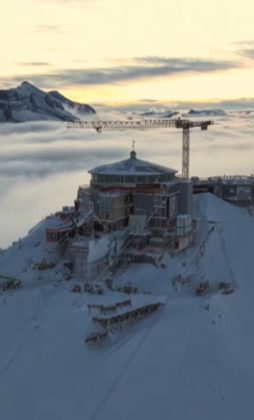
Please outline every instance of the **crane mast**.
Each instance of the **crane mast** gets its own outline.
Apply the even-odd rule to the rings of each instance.
[[[183,178],[187,179],[189,178],[190,146],[190,128],[200,127],[203,130],[207,130],[209,125],[213,125],[215,123],[211,120],[191,121],[192,120],[177,118],[179,119],[172,119],[168,120],[164,119],[128,120],[124,121],[109,121],[91,120],[83,121],[67,122],[67,129],[93,129],[100,133],[105,130],[141,129],[173,128],[182,129],[182,174]]]

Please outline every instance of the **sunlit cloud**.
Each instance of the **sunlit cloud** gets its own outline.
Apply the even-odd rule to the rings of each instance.
[[[62,25],[44,24],[38,24],[40,25],[35,25],[33,29],[37,32],[63,32],[65,30],[63,26]]]
[[[254,46],[254,40],[242,40],[240,41],[232,42],[231,45],[243,47],[250,47]]]
[[[234,48],[234,54],[250,59],[254,59],[254,40],[241,40],[243,41],[234,42],[229,45],[232,45]]]
[[[95,1],[104,1],[102,0],[46,0],[52,2],[67,3],[80,3],[78,4],[83,3],[91,3]]]
[[[38,74],[31,74],[13,77],[13,81],[20,82],[26,79],[40,86],[45,87],[52,85],[59,87],[74,85],[94,85],[117,84],[122,82],[133,81],[144,79],[151,79],[164,76],[169,77],[186,73],[206,73],[234,69],[239,67],[239,63],[235,61],[217,60],[201,59],[154,57],[143,57],[135,59],[136,65],[131,65],[119,66],[115,67],[74,69],[60,70],[57,72]]]
[[[254,58],[254,48],[245,48],[238,50],[238,54],[243,56],[249,59],[253,60]]]
[[[34,62],[23,62],[17,63],[18,65],[27,66],[32,66],[36,67],[39,66],[37,67],[51,66],[51,64],[47,62],[38,62],[40,61],[36,62],[36,61]]]
[[[138,112],[146,111],[152,109],[161,110],[165,112],[172,110],[181,110],[187,108],[192,109],[190,108],[203,109],[205,108],[210,109],[220,108],[233,109],[241,109],[238,114],[247,116],[248,115],[254,113],[254,98],[242,98],[229,100],[197,101],[199,100],[191,101],[178,101],[170,102],[162,101],[150,98],[141,98],[137,101],[133,101],[129,103],[125,103],[121,102],[109,105],[110,104],[104,103],[93,104],[94,106],[108,108],[121,111]]]

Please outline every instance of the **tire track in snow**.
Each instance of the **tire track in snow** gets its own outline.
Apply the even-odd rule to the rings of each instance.
[[[164,311],[168,306],[174,297],[174,293],[172,293],[165,302],[164,308],[157,314],[154,314],[154,320],[148,329],[139,341],[126,362],[109,387],[99,403],[97,405],[92,413],[88,419],[91,420],[96,420],[101,411],[108,400],[114,391],[120,381],[123,377],[128,368],[130,367],[138,353],[141,348],[149,336],[152,332],[159,321]],[[174,275],[174,273],[171,274]]]
[[[7,363],[0,371],[0,375],[3,375],[13,363],[16,359],[18,355],[22,350],[27,342],[31,338],[35,331],[34,329],[32,330],[30,330],[30,332],[25,338],[23,342],[16,350]]]
[[[101,412],[102,409],[105,404],[114,391],[114,390],[124,375],[126,371],[130,366],[134,360],[141,347],[149,336],[159,320],[160,316],[161,318],[162,310],[160,313],[155,315],[155,319],[151,326],[148,330],[138,342],[136,346],[124,365],[110,386],[107,390],[102,399],[98,404],[92,414],[90,415],[89,420],[96,420]]]
[[[169,403],[166,403],[166,415],[170,420],[171,416],[172,406],[174,402],[176,396],[177,390],[178,392],[180,382],[183,374],[185,361],[186,357],[189,353],[189,349],[191,344],[194,331],[197,324],[199,312],[199,308],[198,306],[196,315],[194,321],[193,319],[193,324],[189,334],[185,348],[182,356],[181,361],[179,364],[177,376],[175,382],[172,393]]]
[[[38,328],[40,328],[43,322],[43,320],[41,320],[36,327],[31,328],[30,330],[25,337],[23,341],[14,352],[5,366],[1,368],[0,373],[1,377],[4,374],[15,361],[20,353],[31,338],[34,335]],[[32,315],[29,319],[31,320],[35,320],[38,314],[44,307],[56,290],[56,288],[53,288],[52,290],[44,295],[42,295],[41,303],[38,305],[36,309]]]
[[[216,226],[216,231],[220,240],[222,249],[226,263],[228,267],[229,274],[231,281],[232,285],[236,288],[238,288],[238,285],[235,279],[233,271],[231,265],[230,258],[229,258],[226,246],[226,243],[223,232],[223,228],[220,226]]]
[[[188,355],[196,325],[197,325],[199,311],[197,309],[197,313],[190,332],[185,349],[183,354],[182,359],[179,365],[178,372],[171,398],[170,397],[170,402],[166,404],[166,414],[168,418],[171,418],[173,407],[173,403],[174,403],[184,370],[184,366],[186,357]],[[217,233],[219,241],[220,241],[222,250],[226,264],[227,265],[231,281],[234,286],[237,284],[234,278],[234,275],[226,248],[226,243],[223,234],[223,230],[218,223],[215,227],[215,232]],[[206,239],[202,244],[206,245],[208,241],[213,230],[209,230]],[[198,265],[201,259],[199,256],[198,261]],[[167,409],[168,406],[168,411]]]

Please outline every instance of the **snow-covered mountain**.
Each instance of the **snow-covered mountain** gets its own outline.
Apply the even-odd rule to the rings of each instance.
[[[142,116],[148,118],[161,118],[159,119],[168,118],[175,118],[181,115],[180,114],[178,111],[173,111],[170,110],[166,111],[147,111],[140,114]]]
[[[188,115],[193,116],[226,116],[227,114],[225,110],[219,109],[191,109],[190,111],[189,109]]]
[[[199,109],[181,110],[183,111],[176,110],[172,110],[168,109],[164,110],[150,110],[136,114],[145,118],[157,118],[162,119],[175,118],[182,117],[180,118],[199,117],[224,117],[228,115],[226,111],[222,109],[214,109],[210,108],[212,109]]]
[[[97,311],[89,313],[87,303],[111,303],[125,298],[120,292],[109,290],[100,282],[105,291],[104,295],[76,294],[70,292],[75,280],[66,281],[63,277],[63,261],[57,258],[56,249],[50,249],[45,241],[44,229],[51,219],[46,219],[32,229],[27,237],[0,254],[0,274],[22,278],[22,288],[0,294],[0,418],[5,420],[20,419],[52,420],[115,419],[151,420],[155,418],[181,420],[190,418],[197,420],[253,420],[254,354],[253,258],[254,238],[254,218],[248,215],[246,210],[231,205],[210,194],[201,194],[195,197],[195,213],[200,229],[200,233],[193,248],[177,256],[171,256],[165,253],[163,268],[147,264],[133,264],[115,274],[114,286],[122,286],[129,283],[138,288],[138,293],[130,296],[135,304],[136,300],[163,299],[164,305],[157,313],[122,330],[112,332],[111,343],[98,348],[88,348],[84,343],[84,337],[94,328],[91,318]],[[200,270],[211,284],[209,293],[202,297],[195,296],[195,278]],[[222,281],[230,281],[235,287],[235,293],[222,295],[217,284]],[[36,270],[36,263],[44,258],[53,263],[54,268],[43,271]],[[185,280],[174,285],[171,280],[177,275]]]
[[[39,89],[30,83],[26,81],[16,88],[5,90],[0,90],[0,122],[21,122],[41,120],[51,120],[74,121],[90,114],[94,114],[95,110],[91,106],[74,102],[66,98],[57,91],[45,92]]]

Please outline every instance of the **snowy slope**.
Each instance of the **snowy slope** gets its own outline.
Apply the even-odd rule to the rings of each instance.
[[[78,117],[83,118],[87,115],[95,113],[94,109],[88,105],[76,103],[66,98],[58,92],[54,91],[46,93],[36,87],[30,83],[26,81],[16,88],[5,90],[0,90],[0,122],[10,121],[11,122],[21,122],[41,120],[51,120],[74,121],[78,119]]]
[[[124,297],[121,293],[108,291],[105,296],[77,295],[69,292],[74,281],[66,282],[61,274],[62,269],[55,250],[48,250],[44,242],[43,229],[50,219],[41,222],[22,242],[3,252],[0,258],[1,273],[17,275],[22,278],[24,285],[20,290],[0,294],[0,418],[5,420],[106,419],[153,419],[238,420],[242,418],[249,420],[253,418],[254,354],[254,306],[253,302],[254,288],[252,277],[254,238],[254,221],[245,210],[236,208],[209,194],[196,196],[196,216],[201,228],[199,239],[194,248],[177,257],[163,256],[168,267],[160,269],[148,264],[132,265],[115,276],[114,285],[120,286],[129,282],[138,287],[140,294],[133,299],[157,299],[163,297],[165,304],[158,312],[112,336],[111,344],[95,349],[83,345],[84,336],[94,329],[85,303],[120,300]],[[29,258],[35,261],[43,257],[57,263],[56,268],[40,273],[43,277],[38,280],[38,271],[28,267]],[[194,292],[196,284],[194,279],[201,271],[212,285],[209,294],[203,297],[195,297]],[[231,279],[237,289],[230,295],[221,295],[216,283]],[[193,280],[184,284],[178,284],[173,287],[170,279],[177,274]],[[200,244],[204,244],[204,251],[201,257]],[[143,295],[141,291],[150,291],[151,295]]]

